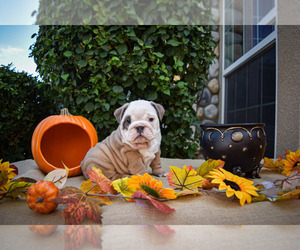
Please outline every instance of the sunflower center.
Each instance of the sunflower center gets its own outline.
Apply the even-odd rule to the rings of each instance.
[[[224,183],[229,186],[236,191],[240,191],[241,190],[238,184],[234,182],[228,180],[224,180]]]
[[[293,165],[293,169],[294,167],[298,167],[297,166],[300,162],[298,161]]]

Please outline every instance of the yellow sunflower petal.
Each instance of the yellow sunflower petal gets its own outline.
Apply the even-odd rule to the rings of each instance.
[[[230,197],[234,195],[235,193],[235,189],[234,191],[231,187],[227,187],[226,194],[227,197]]]

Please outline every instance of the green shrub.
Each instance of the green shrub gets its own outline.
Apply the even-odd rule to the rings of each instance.
[[[32,158],[31,149],[31,140],[32,134],[37,124],[43,119],[54,112],[52,103],[44,92],[49,88],[46,85],[42,90],[40,87],[41,82],[36,78],[24,72],[16,72],[11,65],[6,66],[2,65],[0,69],[0,137],[1,141],[0,146],[0,159],[12,162],[25,159]]]
[[[59,0],[53,1],[45,0],[41,0],[37,14],[36,24],[41,25],[79,25],[83,24],[88,25],[112,25],[133,24],[138,25],[169,24],[175,25],[184,24],[196,25],[197,24],[212,24],[211,17],[211,1],[203,0],[181,0],[177,1],[171,0],[100,0]]]
[[[51,83],[54,102],[58,105],[62,105],[68,108],[72,114],[84,116],[93,123],[98,133],[99,140],[105,139],[118,125],[113,115],[114,110],[129,101],[140,99],[152,100],[163,105],[166,111],[162,126],[163,139],[161,148],[163,157],[177,157],[182,158],[193,157],[198,147],[197,139],[198,133],[193,134],[191,126],[196,120],[196,114],[192,106],[196,100],[195,96],[205,85],[208,68],[214,58],[213,49],[215,45],[212,39],[210,27],[206,26],[40,26],[36,42],[32,48],[32,55],[37,65],[38,70],[44,82]]]

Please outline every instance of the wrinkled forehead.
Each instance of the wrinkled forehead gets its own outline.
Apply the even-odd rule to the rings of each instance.
[[[152,115],[157,116],[157,113],[154,107],[148,102],[144,102],[138,101],[140,102],[134,102],[130,103],[130,104],[126,110],[123,117],[125,117],[129,115],[138,119],[143,119],[141,118],[147,115]]]

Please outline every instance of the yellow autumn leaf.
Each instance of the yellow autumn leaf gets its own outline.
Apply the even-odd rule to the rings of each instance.
[[[118,179],[112,182],[111,184],[114,188],[116,191],[120,192],[123,196],[128,197],[132,197],[133,193],[138,190],[137,189],[130,186],[128,186],[128,177],[123,178],[119,179]]]
[[[207,179],[210,171],[214,169],[224,168],[223,167],[225,163],[225,162],[221,160],[216,160],[210,159],[206,161],[199,166],[196,171],[198,175],[202,176],[203,178]]]
[[[276,160],[275,163],[273,160],[266,157],[264,157],[264,160],[263,167],[271,170],[274,171],[281,173],[283,171],[282,166],[283,168],[283,163],[281,159]]]
[[[89,178],[87,181],[83,181],[80,187],[81,190],[88,195],[99,194],[103,193],[99,185],[97,185],[93,184],[91,180]],[[109,205],[113,204],[108,197],[91,196],[94,198],[101,200],[103,204]]]
[[[197,173],[193,168],[192,166],[183,166],[183,168],[182,169],[175,166],[169,166],[171,171],[167,174],[168,178],[169,185],[172,187],[183,190],[194,190],[198,188],[199,187],[201,187],[204,180],[200,175],[197,175]]]

